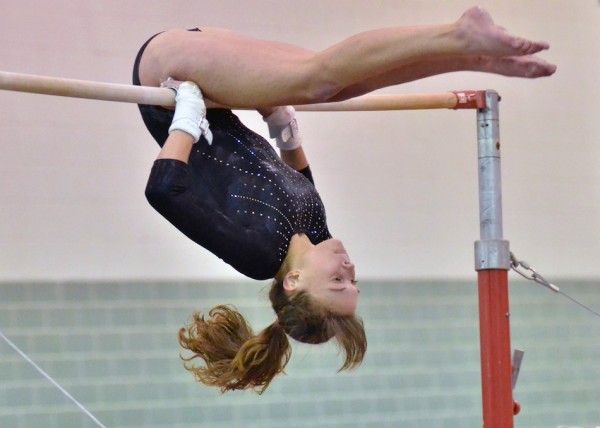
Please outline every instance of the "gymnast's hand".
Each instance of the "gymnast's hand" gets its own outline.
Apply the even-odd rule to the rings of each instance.
[[[172,123],[169,129],[169,133],[177,130],[182,131],[192,136],[197,143],[202,135],[210,146],[212,142],[212,134],[209,127],[209,123],[206,119],[206,107],[199,87],[193,81],[182,82],[169,78],[165,82],[161,83],[161,87],[165,87],[176,91],[176,103],[175,112]]]

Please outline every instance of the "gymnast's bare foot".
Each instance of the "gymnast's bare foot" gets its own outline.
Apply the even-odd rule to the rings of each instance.
[[[459,39],[463,45],[463,52],[467,54],[476,55],[481,55],[493,57],[499,57],[531,55],[549,48],[548,42],[535,42],[509,34],[504,28],[495,25],[490,15],[483,9],[479,7],[475,7],[466,11],[457,22],[458,34]]]
[[[529,55],[524,56],[518,56],[495,58],[497,57],[478,57],[473,60],[478,64],[474,68],[475,71],[480,71],[513,77],[535,78],[542,77],[546,77],[552,75],[556,70],[556,66],[545,61],[535,56]]]

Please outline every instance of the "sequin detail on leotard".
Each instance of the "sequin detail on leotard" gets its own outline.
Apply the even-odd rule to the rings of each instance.
[[[305,177],[285,165],[276,154],[268,143],[237,121],[231,121],[227,131],[228,139],[235,141],[236,147],[229,162],[217,158],[198,147],[200,153],[227,168],[231,168],[238,175],[241,186],[237,192],[231,192],[229,196],[238,202],[231,202],[239,206],[235,211],[240,221],[244,221],[247,216],[259,217],[261,222],[265,221],[276,225],[275,232],[283,238],[278,249],[278,261],[282,262],[286,255],[289,240],[294,233],[300,230],[307,232],[313,242],[319,242],[330,237],[326,224],[324,208],[318,194]]]

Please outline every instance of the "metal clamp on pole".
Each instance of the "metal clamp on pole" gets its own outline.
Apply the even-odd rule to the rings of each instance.
[[[510,266],[510,257],[509,242],[505,240],[491,239],[487,239],[485,240],[480,240],[475,242],[475,270],[477,271],[493,269],[508,269],[507,266]]]

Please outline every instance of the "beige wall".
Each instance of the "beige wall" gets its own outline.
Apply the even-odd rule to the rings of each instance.
[[[178,233],[147,205],[142,193],[157,148],[140,121],[135,105],[0,92],[0,279],[237,278],[238,274]],[[510,1],[481,0],[497,22],[524,36],[548,40],[553,48],[543,56],[560,67],[553,78],[533,81],[463,73],[438,77],[392,89],[386,92],[415,92],[495,88],[501,95],[505,235],[517,255],[533,264],[549,277],[600,277],[600,199],[599,144],[600,6],[596,0]],[[350,113],[303,113],[298,115],[317,183],[328,208],[331,231],[345,241],[361,277],[380,278],[432,277],[466,278],[473,276],[473,243],[478,237],[477,179],[475,112],[430,111],[422,112]],[[385,26],[435,23],[455,20],[472,1],[323,0],[305,1],[80,1],[58,0],[48,2],[25,0],[3,7],[0,16],[0,70],[129,84],[133,59],[141,43],[152,34],[170,27],[221,26],[252,35],[288,41],[317,50],[359,31]],[[264,125],[255,114],[242,113],[249,126],[264,134]]]

